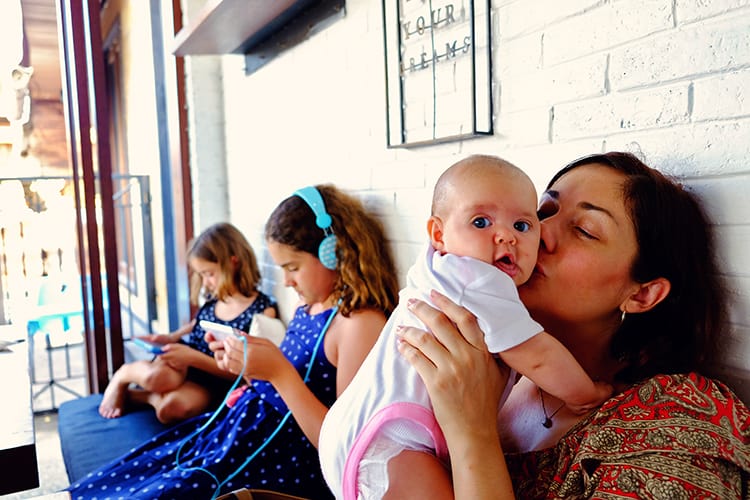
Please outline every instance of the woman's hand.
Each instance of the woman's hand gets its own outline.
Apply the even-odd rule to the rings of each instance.
[[[217,361],[218,366],[232,374],[236,375],[243,371],[243,377],[249,382],[253,379],[264,380],[274,383],[275,379],[286,369],[294,369],[278,347],[266,338],[253,337],[243,333],[244,343],[242,338],[229,336],[223,342],[223,355]]]
[[[441,312],[421,301],[410,301],[408,307],[429,329],[433,334],[412,327],[400,329],[398,333],[402,341],[398,349],[415,368],[423,380],[430,395],[437,419],[446,434],[470,432],[491,429],[496,438],[495,428],[498,406],[508,371],[505,367],[502,374],[493,356],[488,352],[483,335],[474,316],[442,295],[433,292],[431,298]]]
[[[474,315],[433,290],[431,298],[438,310],[421,301],[409,301],[407,306],[429,329],[433,334],[411,327],[399,328],[397,332],[401,339],[399,350],[417,371],[425,384],[432,402],[436,418],[444,433],[451,458],[454,493],[455,498],[514,498],[511,480],[505,462],[497,429],[498,406],[509,372],[505,365],[499,365],[487,349],[483,335]]]

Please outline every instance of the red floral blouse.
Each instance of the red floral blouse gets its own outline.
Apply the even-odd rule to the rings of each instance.
[[[750,411],[723,383],[692,373],[685,375],[660,375],[631,388],[606,402],[600,409],[571,429],[554,448],[533,452],[506,455],[517,498],[521,500],[594,498],[599,499],[750,499]]]

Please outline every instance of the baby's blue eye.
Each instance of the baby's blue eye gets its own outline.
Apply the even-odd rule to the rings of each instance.
[[[472,225],[477,228],[479,229],[483,229],[489,227],[491,224],[490,220],[486,217],[478,217],[472,220]]]
[[[518,221],[514,223],[514,229],[515,229],[521,232],[526,232],[530,230],[531,230],[531,224],[525,221]]]

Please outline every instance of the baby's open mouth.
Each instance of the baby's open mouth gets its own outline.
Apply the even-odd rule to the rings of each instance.
[[[501,257],[495,261],[495,266],[502,271],[512,277],[518,272],[518,270],[511,255],[506,254]]]

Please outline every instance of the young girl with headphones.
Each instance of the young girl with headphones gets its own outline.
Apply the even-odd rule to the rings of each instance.
[[[391,254],[381,224],[365,211],[360,201],[329,185],[301,189],[278,205],[266,224],[265,234],[270,254],[283,271],[285,283],[298,293],[300,302],[280,347],[265,339],[246,336],[217,341],[210,332],[206,336],[220,366],[248,383],[220,412],[191,419],[162,434],[71,486],[72,498],[87,497],[94,491],[103,497],[110,495],[131,498],[208,498],[240,488],[264,488],[315,499],[330,498],[330,492],[321,476],[316,446],[322,421],[329,407],[349,383],[375,341],[397,301],[398,283]]]

